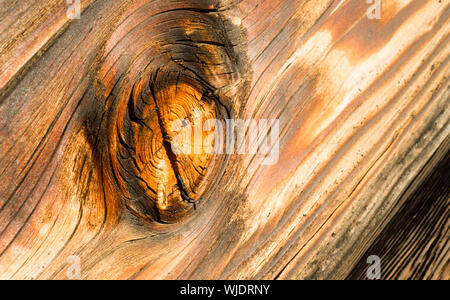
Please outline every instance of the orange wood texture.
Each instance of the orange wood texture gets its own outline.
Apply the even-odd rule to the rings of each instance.
[[[81,259],[81,276],[85,279],[344,279],[403,203],[402,194],[450,132],[449,78],[450,2],[438,0],[382,0],[381,19],[368,19],[369,4],[361,0],[82,0],[80,20],[67,18],[68,3],[59,0],[4,1],[0,4],[0,213],[0,279],[65,279],[70,255]],[[164,192],[149,194],[145,182],[158,191],[162,177],[168,186],[175,186],[173,167],[161,167],[165,176],[136,165],[154,160],[169,163],[167,156],[157,157],[138,136],[149,136],[149,127],[161,142],[170,114],[170,109],[153,120],[145,118],[152,109],[150,98],[161,111],[171,103],[187,103],[182,110],[187,114],[192,104],[212,115],[224,114],[237,119],[278,119],[280,124],[280,148],[278,164],[266,165],[262,155],[226,155],[200,158],[192,165],[184,165],[176,172],[192,179],[184,189],[198,202],[194,207],[179,207],[167,213]],[[192,175],[193,166],[210,167],[209,173]],[[157,210],[168,224],[154,221]],[[172,90],[179,82],[182,86],[180,96]],[[173,206],[187,204],[176,197]],[[145,122],[130,122],[133,117]]]

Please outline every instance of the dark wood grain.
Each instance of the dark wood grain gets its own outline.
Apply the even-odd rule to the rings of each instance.
[[[445,280],[450,280],[450,154],[450,137],[447,138],[405,193],[403,197],[407,198],[402,206],[389,222],[350,274],[348,279],[366,279],[367,264],[365,259],[372,255],[377,255],[381,260],[382,279],[395,279],[434,280],[438,279]]]

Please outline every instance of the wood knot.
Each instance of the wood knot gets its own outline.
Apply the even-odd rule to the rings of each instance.
[[[104,47],[97,77],[97,95],[105,101],[107,108],[106,119],[104,123],[108,155],[104,159],[116,184],[123,203],[132,213],[142,218],[161,223],[175,223],[190,215],[196,209],[213,178],[220,177],[225,159],[217,156],[211,149],[215,147],[215,134],[205,131],[203,125],[210,120],[217,122],[239,113],[248,90],[248,68],[246,52],[243,48],[244,33],[214,7],[187,0],[178,10],[157,11],[151,6],[145,6],[128,13],[127,17],[121,21]]]
[[[208,120],[217,120],[222,117],[216,100],[207,87],[197,83],[187,76],[176,72],[165,73],[158,71],[147,86],[135,86],[132,97],[129,103],[129,110],[125,121],[127,132],[120,134],[125,137],[123,144],[128,152],[127,158],[119,157],[121,163],[136,176],[133,181],[128,183],[128,190],[132,190],[131,199],[128,203],[129,209],[138,214],[165,223],[173,223],[192,212],[207,184],[206,178],[211,169],[214,155],[210,149],[214,148],[215,136],[203,130]]]

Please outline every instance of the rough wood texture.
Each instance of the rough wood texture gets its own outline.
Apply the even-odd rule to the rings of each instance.
[[[348,279],[366,279],[367,266],[366,258],[373,254],[381,258],[381,279],[402,279],[428,280],[441,279],[450,280],[450,190],[448,181],[450,177],[450,136],[445,141],[436,152],[402,197],[407,198],[403,206],[391,220],[372,246],[370,247],[351,273]]]
[[[450,132],[449,79],[450,3],[438,0],[384,0],[381,19],[370,20],[366,14],[369,5],[362,0],[222,0],[100,0],[82,1],[82,19],[69,20],[66,15],[67,3],[58,0],[18,1],[0,1],[0,234],[0,278],[66,278],[67,258],[78,254],[82,263],[82,278],[156,279],[263,278],[345,278],[405,201],[401,196]],[[156,199],[151,197],[141,201],[130,191],[140,185],[132,182],[136,173],[117,158],[128,158],[121,148],[130,134],[131,125],[125,121],[129,111],[133,90],[145,91],[139,84],[159,82],[154,76],[158,69],[167,75],[175,71],[190,76],[189,86],[202,93],[207,89],[234,119],[280,119],[280,161],[273,165],[262,164],[265,158],[257,155],[237,155],[216,157],[195,211],[174,220],[173,224],[152,223],[147,218],[154,209],[140,205]],[[141,112],[147,109],[138,101]]]

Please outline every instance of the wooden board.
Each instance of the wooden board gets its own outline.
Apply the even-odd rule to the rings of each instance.
[[[348,279],[367,279],[367,258],[373,255],[380,257],[382,278],[408,280],[406,279],[425,280],[450,279],[450,257],[449,244],[450,226],[449,222],[450,204],[450,190],[448,184],[448,178],[450,178],[450,137],[446,139],[410,186],[401,197],[408,198],[404,202],[403,206],[390,221],[376,241],[366,252],[350,274]]]
[[[74,255],[80,258],[82,279],[345,279],[406,200],[401,196],[450,133],[449,77],[450,2],[437,0],[382,0],[381,19],[369,19],[367,12],[371,5],[362,0],[221,0],[82,0],[80,20],[67,18],[68,3],[56,0],[20,1],[5,0],[0,5],[0,204],[0,279],[67,279],[68,258]],[[259,155],[225,155],[214,158],[216,164],[206,179],[206,187],[194,212],[168,225],[144,219],[149,210],[137,208],[129,191],[131,178],[121,182],[117,175],[130,170],[121,168],[120,132],[127,132],[130,125],[122,121],[134,86],[149,79],[160,69],[166,71],[188,72],[201,86],[207,86],[234,119],[277,119],[280,125],[278,162],[271,165],[264,164],[266,157]]]

